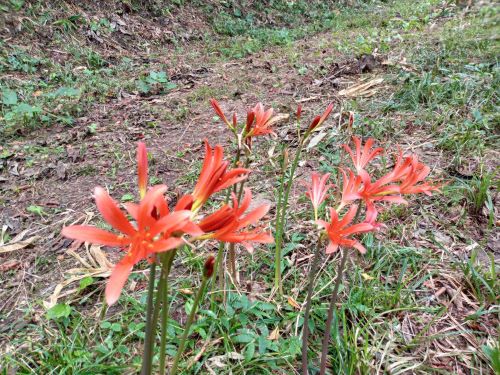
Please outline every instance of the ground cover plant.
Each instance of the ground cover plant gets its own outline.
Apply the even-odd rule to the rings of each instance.
[[[498,44],[494,36],[498,10],[493,2],[455,2],[431,0],[419,2],[268,2],[264,8],[249,2],[110,2],[106,8],[93,3],[9,2],[0,6],[2,40],[0,46],[0,220],[0,368],[3,373],[219,373],[223,374],[408,373],[491,374],[499,371],[498,192]],[[122,250],[132,245],[133,262]]]

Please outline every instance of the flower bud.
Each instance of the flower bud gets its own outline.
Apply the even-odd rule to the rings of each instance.
[[[252,111],[248,111],[247,113],[247,117],[246,126],[245,130],[247,134],[250,132],[252,124],[253,124],[255,117],[255,113]]]
[[[138,184],[141,200],[146,194],[148,178],[148,162],[146,145],[142,142],[138,142],[137,154],[138,176]]]
[[[351,132],[352,130],[354,119],[354,112],[350,111],[349,112],[349,126],[348,128]]]
[[[237,124],[237,117],[236,113],[233,113],[232,121],[233,125],[233,129],[234,127],[236,130]]]
[[[207,259],[204,264],[203,276],[206,278],[210,278],[213,274],[214,273],[215,257],[211,255],[207,258]]]
[[[302,110],[302,106],[300,103],[297,108],[296,115],[297,121],[300,121]]]
[[[321,115],[320,117],[319,115],[315,117],[311,123],[309,127],[309,131],[311,131],[315,129],[319,124],[321,119]]]

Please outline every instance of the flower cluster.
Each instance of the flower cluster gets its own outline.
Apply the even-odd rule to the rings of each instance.
[[[351,238],[354,234],[367,232],[379,228],[381,224],[376,222],[381,202],[398,203],[407,204],[402,195],[424,193],[430,196],[433,191],[439,191],[440,186],[425,180],[430,172],[430,168],[418,161],[418,157],[414,155],[404,156],[400,151],[397,157],[392,170],[376,180],[365,170],[371,161],[384,152],[383,148],[373,148],[374,139],[368,139],[363,146],[361,139],[354,136],[353,140],[355,147],[354,152],[348,144],[342,146],[350,156],[354,167],[354,171],[350,169],[340,169],[342,176],[342,194],[340,203],[337,209],[329,208],[331,223],[317,219],[318,226],[324,228],[330,240],[327,253],[335,251],[340,246],[353,247],[364,253],[364,248],[358,241]],[[311,183],[306,194],[311,199],[316,219],[319,205],[327,198],[327,192],[331,185],[326,185],[329,174],[321,176],[313,172]],[[365,218],[361,223],[348,226],[358,215],[358,204],[353,204],[340,221],[338,215],[342,209],[356,201],[364,203],[366,210]]]
[[[224,160],[222,147],[218,145],[213,149],[205,140],[205,157],[198,181],[192,193],[182,196],[172,211],[165,197],[167,186],[159,185],[147,188],[147,151],[144,143],[139,143],[137,152],[139,193],[141,198],[139,204],[129,203],[123,205],[130,218],[120,209],[118,203],[101,187],[95,188],[94,196],[97,207],[104,219],[118,234],[92,226],[74,225],[63,228],[62,234],[69,238],[109,246],[121,247],[127,253],[114,268],[106,288],[106,300],[110,305],[116,302],[127,279],[134,265],[143,260],[155,261],[156,254],[172,250],[187,242],[210,238],[225,242],[242,243],[248,250],[253,250],[252,243],[271,243],[273,238],[261,227],[252,228],[268,213],[269,205],[263,205],[246,214],[251,202],[251,193],[248,188],[240,205],[234,197],[232,207],[226,204],[215,212],[200,218],[198,211],[214,193],[230,187],[247,178],[251,170],[242,168],[229,169],[229,162]]]

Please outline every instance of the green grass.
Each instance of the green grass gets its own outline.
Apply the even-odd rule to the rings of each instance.
[[[389,372],[452,373],[433,369],[432,363],[420,354],[444,333],[434,331],[436,321],[452,311],[453,305],[437,301],[429,284],[443,282],[441,275],[458,276],[463,293],[480,307],[468,316],[463,327],[450,330],[449,337],[471,333],[482,345],[475,355],[451,356],[478,373],[488,373],[498,351],[493,337],[466,324],[498,317],[498,268],[493,257],[480,257],[495,226],[495,193],[498,189],[498,172],[486,155],[498,146],[498,47],[493,41],[495,8],[487,5],[464,16],[458,8],[434,1],[369,2],[333,11],[320,2],[306,8],[306,1],[277,1],[271,8],[240,9],[234,1],[225,2],[217,13],[200,2],[193,5],[214,16],[209,20],[215,32],[202,40],[215,62],[244,57],[268,47],[286,55],[299,76],[317,68],[304,65],[305,52],[295,47],[294,41],[328,29],[320,46],[336,50],[346,58],[376,52],[405,57],[412,68],[410,72],[395,66],[381,72],[389,86],[372,99],[358,98],[344,101],[342,109],[356,111],[355,134],[374,137],[386,147],[409,140],[432,141],[431,150],[449,162],[441,173],[448,184],[441,195],[389,209],[380,215],[389,225],[384,235],[366,235],[363,240],[369,252],[365,257],[352,256],[341,287],[342,306],[336,312],[329,359],[334,373],[365,374]],[[139,370],[144,324],[145,278],[138,273],[131,278],[138,282],[136,292],[126,293],[117,305],[102,315],[100,297],[104,283],[94,281],[76,293],[57,317],[40,316],[39,301],[7,315],[15,320],[0,336],[9,342],[11,350],[0,359],[3,372],[57,374],[120,373]],[[35,131],[38,127],[59,124],[71,126],[77,117],[86,115],[95,103],[106,103],[121,91],[141,91],[142,96],[164,94],[173,89],[164,64],[138,64],[129,58],[113,61],[95,50],[68,43],[69,60],[63,64],[4,43],[0,47],[0,112],[0,134]],[[259,291],[259,285],[272,285],[273,246],[260,249],[252,256],[240,256],[251,290],[229,290],[226,302],[211,311],[206,297],[194,324],[182,366],[184,373],[206,373],[207,366],[219,374],[289,374],[299,367],[302,314],[291,304]],[[184,250],[177,261],[173,289],[167,354],[175,354],[184,321],[192,303],[192,293],[198,282],[203,258],[198,250]],[[305,279],[307,267],[295,265],[294,254],[310,253],[314,241],[307,228],[294,228],[285,240],[283,269],[285,290],[300,305],[305,299]],[[331,257],[318,278],[311,319],[310,369],[314,372],[321,339],[337,259]],[[319,157],[319,171],[332,173],[332,181],[337,183],[337,166],[343,162],[339,145],[349,138],[332,131],[310,154]],[[200,85],[187,94],[186,101],[173,102],[174,111],[151,109],[170,122],[180,122],[189,117],[189,104],[225,94],[224,88]],[[62,44],[85,22],[79,17],[54,18],[50,13],[40,15],[35,6],[29,10],[37,22],[54,25]],[[201,162],[197,160],[176,180],[176,188],[193,187]],[[33,162],[65,150],[34,145],[26,151]],[[452,175],[450,170],[478,156],[480,167],[469,176]],[[186,3],[180,0],[166,6],[159,1],[148,4],[159,14],[168,14]],[[115,155],[107,177],[113,181],[125,156],[110,146]],[[462,248],[474,245],[467,255],[451,252],[441,232]],[[111,34],[109,20],[101,18],[89,25],[93,30]],[[84,165],[75,172],[86,177],[101,173],[96,165]],[[293,212],[293,221],[310,221],[309,211]],[[129,199],[124,184],[112,184],[124,201]],[[45,270],[53,264],[41,257],[35,266]],[[188,362],[205,346],[203,355],[187,370]],[[265,24],[262,15],[276,16],[275,24]],[[480,228],[482,238],[474,240],[471,227]],[[264,165],[264,175],[272,175],[276,169]],[[7,146],[3,150],[6,159],[11,154]],[[241,87],[252,89],[242,78]],[[91,126],[95,134],[101,124]],[[139,3],[131,2],[138,12]],[[301,207],[308,203],[298,200]],[[20,329],[15,324],[27,324]]]

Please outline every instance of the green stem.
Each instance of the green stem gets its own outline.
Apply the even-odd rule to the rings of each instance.
[[[150,270],[148,288],[147,306],[146,319],[146,330],[144,348],[143,358],[141,372],[142,375],[147,375],[151,374],[152,360],[152,347],[153,337],[154,337],[152,333],[153,329],[152,316],[153,318],[154,298],[155,279],[156,273],[156,263],[152,262],[150,266]]]
[[[224,289],[224,266],[222,261],[225,244],[224,242],[220,242],[216,258],[215,267],[216,273],[218,270],[219,287],[222,292]],[[214,278],[212,282],[210,301],[210,308],[213,312],[215,308],[215,300],[216,278]]]
[[[276,212],[275,227],[277,230],[279,223],[280,215],[282,202],[284,187],[284,183],[286,172],[287,166],[287,162],[285,154],[287,149],[283,149],[283,157],[281,173],[279,184],[278,199],[277,198]]]
[[[314,290],[313,286],[315,277],[321,256],[322,242],[320,237],[318,241],[310,271],[308,277],[308,287],[303,324],[302,347],[302,371],[303,375],[308,375],[308,350],[309,322],[310,312],[313,290]]]
[[[297,149],[295,157],[292,164],[289,177],[287,181],[287,184],[281,208],[280,216],[276,230],[275,247],[275,287],[281,297],[283,294],[282,280],[281,273],[282,251],[282,246],[286,215],[289,197],[293,183],[294,176],[296,168],[297,168],[301,153],[304,144],[301,140]]]
[[[171,369],[170,375],[174,375],[177,374],[178,367],[180,358],[184,350],[187,338],[189,334],[190,328],[194,320],[195,315],[206,285],[209,278],[204,276],[203,277],[202,282],[198,290],[194,300],[192,308],[187,321],[185,327],[183,334],[180,341],[178,350],[174,359],[174,362]]]
[[[220,290],[224,290],[224,274],[223,255],[225,244],[221,242],[217,253],[215,266],[215,270],[218,270],[219,286]],[[237,146],[236,154],[232,164],[233,167],[236,167],[239,162],[241,155],[241,149]],[[216,283],[215,277],[211,289],[212,293],[211,298],[211,308],[213,311],[215,300],[215,292],[214,294]],[[228,190],[225,199],[225,203],[227,204],[231,196],[231,190]]]
[[[229,246],[228,253],[230,268],[230,272],[232,276],[234,284],[237,279],[236,258],[236,250],[235,243],[230,243]],[[237,186],[238,185],[234,185],[233,191],[237,196],[237,202],[240,203],[242,195],[244,189],[245,179],[239,185],[239,190]],[[250,158],[248,154],[247,154],[245,159],[244,168],[248,167],[250,163]]]
[[[161,331],[160,354],[160,366],[159,371],[160,375],[164,375],[166,368],[166,348],[167,336],[168,320],[169,312],[168,295],[169,291],[168,286],[168,278],[175,255],[177,250],[175,249],[166,253],[162,254],[162,272],[160,282],[164,284],[164,289],[162,293],[159,297],[161,298],[162,312],[161,319]]]
[[[336,280],[333,292],[331,297],[330,302],[326,324],[325,331],[322,343],[322,350],[320,366],[320,375],[324,375],[326,371],[326,363],[331,332],[331,328],[333,317],[334,312],[336,307],[336,303],[338,295],[338,291],[343,274],[348,252],[348,248],[342,248],[342,257],[338,267]]]

